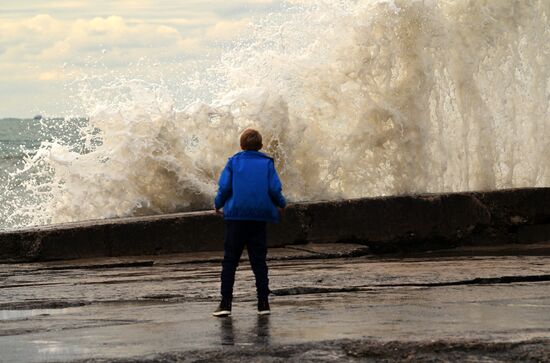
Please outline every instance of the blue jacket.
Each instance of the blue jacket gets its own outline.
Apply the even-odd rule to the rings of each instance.
[[[277,207],[285,208],[287,202],[282,194],[282,186],[274,166],[273,159],[263,153],[256,151],[243,151],[236,154],[229,159],[219,179],[219,187],[215,202],[216,209],[224,208],[224,220],[253,220],[271,222],[279,222],[279,217]]]

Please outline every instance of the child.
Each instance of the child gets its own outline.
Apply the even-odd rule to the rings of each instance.
[[[268,283],[268,270],[266,262],[267,247],[266,238],[266,222],[279,222],[279,214],[283,213],[286,203],[281,191],[282,186],[274,166],[273,159],[259,151],[262,147],[262,137],[258,131],[251,129],[246,129],[240,137],[240,144],[242,151],[236,154],[229,159],[220,177],[219,188],[215,201],[216,213],[221,214],[220,210],[223,206],[223,213],[226,224],[224,248],[224,256],[221,275],[221,303],[213,315],[218,317],[229,316],[231,312],[233,289],[235,273],[243,250],[246,244],[251,266],[255,276],[258,302],[258,315],[271,314],[268,299],[269,290]]]

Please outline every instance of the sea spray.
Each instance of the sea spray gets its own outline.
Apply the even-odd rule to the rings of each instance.
[[[83,77],[79,95],[90,119],[81,130],[81,148],[56,140],[44,143],[38,151],[27,158],[25,169],[11,176],[28,174],[24,187],[29,198],[13,199],[2,213],[7,227],[211,208],[217,178],[227,158],[238,150],[238,134],[249,125],[262,130],[266,152],[274,156],[284,184],[284,191],[291,201],[346,198],[407,193],[479,190],[550,185],[550,1],[360,1],[322,2],[293,8],[282,16],[259,19],[250,25],[248,33],[223,54],[219,66],[212,70],[218,76],[215,84],[205,80],[202,91],[211,90],[211,100],[176,105],[167,86],[130,77],[118,77],[97,83]]]

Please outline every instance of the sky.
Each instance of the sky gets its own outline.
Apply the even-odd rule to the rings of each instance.
[[[281,0],[104,0],[2,0],[0,4],[0,118],[13,117],[25,118],[40,114],[51,116],[68,116],[71,111],[67,84],[71,83],[71,78],[100,64],[109,70],[123,71],[140,59],[145,59],[148,64],[155,64],[164,77],[176,76],[186,65],[205,59],[216,59],[224,47],[245,30],[251,19],[279,11]]]

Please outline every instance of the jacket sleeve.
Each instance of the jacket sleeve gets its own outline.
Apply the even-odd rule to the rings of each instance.
[[[279,178],[274,165],[273,161],[269,161],[269,194],[271,199],[276,206],[282,208],[286,208],[286,201],[282,193],[282,185]]]
[[[232,191],[232,173],[231,160],[229,160],[221,174],[218,184],[219,185],[217,194],[214,201],[216,210],[222,208],[231,195]]]

